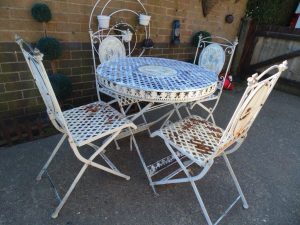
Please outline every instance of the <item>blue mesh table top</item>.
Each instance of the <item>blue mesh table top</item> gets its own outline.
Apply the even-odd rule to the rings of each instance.
[[[183,101],[189,101],[189,99],[194,98],[198,99],[213,93],[215,91],[217,83],[217,77],[215,73],[193,64],[181,61],[169,59],[149,57],[127,57],[109,61],[108,61],[99,65],[97,69],[98,81],[102,85],[119,94],[129,97],[133,97],[146,100],[150,98],[151,101],[161,97],[167,101],[171,99],[178,101],[180,98]]]

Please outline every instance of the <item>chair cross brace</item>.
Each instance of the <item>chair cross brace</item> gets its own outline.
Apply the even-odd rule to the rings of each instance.
[[[87,144],[96,151],[87,159],[80,155],[78,151],[77,146],[72,142],[70,142],[70,145],[78,159],[84,163],[83,167],[81,169],[63,198],[61,199],[59,204],[52,215],[52,218],[56,218],[60,210],[63,206],[74,189],[79,180],[85,171],[89,167],[87,166],[92,166],[112,174],[119,176],[129,181],[130,177],[120,172],[112,162],[108,159],[104,153],[105,151],[105,147],[114,140],[116,136],[121,132],[118,131],[105,140],[101,147],[98,146],[92,143]],[[55,155],[59,149],[66,137],[65,133],[55,148],[50,157],[38,175],[36,180],[40,180],[44,173],[48,174],[47,169]],[[110,168],[107,167],[94,162],[93,161],[99,154],[109,166]],[[56,189],[49,175],[50,181],[54,188],[57,197],[60,198]]]
[[[175,151],[169,143],[165,142],[167,147],[178,164],[179,164],[180,168],[176,170],[172,173],[163,178],[158,181],[155,181],[150,184],[154,186],[157,185],[173,184],[185,182],[190,182],[194,191],[198,201],[203,213],[206,220],[209,225],[213,224],[209,216],[205,206],[198,189],[196,186],[195,181],[202,179],[206,175],[213,163],[213,161],[208,162],[203,168],[199,174],[195,176],[191,176],[191,175],[188,169],[193,163],[191,160],[186,163],[182,161],[183,158]],[[218,219],[214,224],[218,224],[223,218],[232,208],[238,201],[240,199],[242,200],[244,208],[248,208],[248,205],[240,186],[236,177],[233,171],[229,161],[225,153],[222,154],[225,161],[227,167],[233,180],[239,194],[237,198],[225,211]],[[169,179],[171,178],[183,171],[187,178],[179,178]]]

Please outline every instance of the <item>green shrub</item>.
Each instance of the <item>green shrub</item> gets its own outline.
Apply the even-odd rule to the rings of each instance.
[[[57,73],[49,76],[49,81],[50,79],[51,84],[56,96],[59,100],[64,100],[70,96],[72,91],[72,85],[70,79],[66,76],[62,74]]]
[[[294,12],[299,1],[297,0],[248,0],[246,12],[246,16],[251,18],[259,24],[264,25],[275,25],[288,26],[290,22],[292,16]]]
[[[44,59],[47,60],[52,60],[56,59],[60,57],[62,53],[62,49],[60,44],[58,40],[52,37],[42,37],[37,43],[36,47],[44,54]]]
[[[200,31],[196,33],[195,34],[193,37],[193,46],[197,47],[198,46],[199,38],[200,33],[202,36],[202,38],[208,38],[204,40],[208,41],[212,41],[211,36],[211,34],[209,32],[205,31]]]
[[[52,15],[50,10],[48,6],[46,4],[42,3],[36,3],[32,6],[31,13],[33,17],[33,18],[39,22],[48,22],[52,19]]]

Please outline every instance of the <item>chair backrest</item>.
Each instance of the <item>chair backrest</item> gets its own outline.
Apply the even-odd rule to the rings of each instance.
[[[124,44],[117,38],[113,36],[109,36],[102,40],[102,41],[99,45],[98,53],[100,62],[102,63],[107,61],[116,59],[124,57],[126,57],[126,52]]]
[[[32,74],[39,91],[46,106],[49,117],[55,128],[62,132],[66,130],[66,123],[63,116],[60,106],[55,95],[54,91],[50,82],[46,71],[42,62],[43,54],[37,49],[32,49],[30,45],[25,42],[18,35],[14,38],[19,45],[26,61]]]
[[[110,33],[104,34],[100,31],[98,31],[94,33],[90,32],[90,39],[93,52],[94,68],[95,70],[97,65],[104,62],[122,57],[130,56],[132,52],[131,51],[131,47],[129,42],[124,41],[124,37],[132,35],[132,34],[129,30],[125,31],[122,31],[117,29],[112,29],[111,31],[112,33],[117,32],[121,33],[119,34],[112,34]],[[125,46],[125,42],[126,44],[126,49]]]
[[[226,128],[220,141],[220,144],[217,155],[218,154],[222,153],[225,149],[234,143],[238,140],[246,137],[247,133],[261,109],[270,94],[282,72],[287,69],[287,61],[285,61],[279,65],[275,65],[269,68],[263,72],[259,75],[255,74],[248,78],[248,85],[233,115],[229,123]],[[278,71],[274,74],[269,77],[269,72],[274,70]]]
[[[223,49],[219,44],[215,43],[214,43],[212,44],[211,44],[206,47],[201,51],[198,62],[198,65],[216,73],[217,74],[219,74],[221,72],[225,62],[225,53]]]
[[[198,55],[199,55],[198,61],[198,65],[203,67],[214,72],[217,77],[222,70],[226,61],[228,62],[225,70],[224,79],[227,76],[231,65],[235,50],[238,43],[237,37],[234,42],[230,42],[230,41],[222,37],[216,36],[203,37],[200,35],[194,59],[194,63],[195,65]],[[200,51],[200,56],[199,54]]]
[[[92,50],[93,63],[96,81],[98,79],[96,71],[98,65],[102,62],[120,57],[135,55],[142,56],[147,48],[150,48],[153,44],[150,38],[150,17],[146,9],[141,0],[133,1],[129,8],[119,8],[118,10],[118,5],[122,7],[122,2],[117,3],[114,7],[116,10],[111,11],[111,0],[109,0],[104,3],[100,0],[96,0],[89,17],[89,24],[88,24],[90,39]],[[98,98],[100,99],[100,92],[101,86],[97,81],[96,86]],[[95,17],[97,14],[98,25],[95,24]],[[143,40],[144,36],[144,45],[137,44]],[[126,53],[124,54],[124,46],[126,46]],[[139,19],[138,24],[136,18],[137,16]],[[109,44],[114,42],[118,44]],[[115,39],[119,39],[119,42]],[[119,43],[123,43],[123,46]],[[114,37],[116,38],[109,38]]]

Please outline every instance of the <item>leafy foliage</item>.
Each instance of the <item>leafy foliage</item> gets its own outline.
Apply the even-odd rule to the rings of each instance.
[[[48,22],[52,19],[52,15],[50,10],[48,6],[46,4],[42,3],[36,3],[32,6],[31,13],[33,17],[33,18],[39,22]]]
[[[49,76],[49,81],[50,79],[51,84],[56,96],[59,100],[64,100],[71,95],[72,89],[72,85],[70,79],[66,76],[62,74],[57,73]]]
[[[44,59],[47,60],[52,60],[56,59],[60,57],[62,53],[62,49],[60,44],[58,40],[52,37],[42,37],[37,43],[36,47],[44,54]]]
[[[299,1],[297,0],[248,0],[246,12],[246,17],[250,17],[254,20],[259,24],[264,25],[278,25],[285,26],[289,25],[290,19],[294,12]]]
[[[211,37],[211,34],[209,32],[205,31],[200,31],[196,33],[195,32],[193,39],[193,44],[196,48],[198,46],[199,38],[200,33],[202,36],[202,38],[207,38],[206,41],[210,41],[213,39],[207,37]]]

